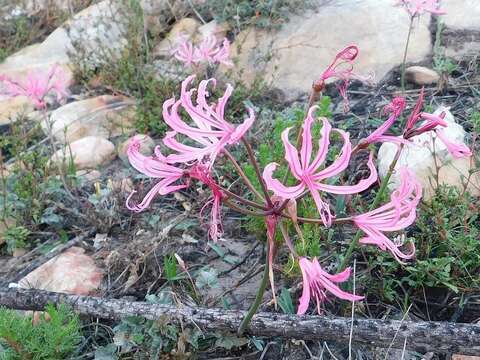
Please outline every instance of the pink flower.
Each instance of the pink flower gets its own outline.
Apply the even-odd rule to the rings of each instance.
[[[415,221],[416,215],[416,208],[420,200],[422,193],[421,185],[415,178],[414,174],[406,167],[400,168],[401,183],[398,189],[392,192],[390,202],[376,209],[360,215],[354,216],[353,220],[356,226],[364,232],[367,236],[361,239],[359,243],[366,244],[372,244],[377,246],[383,250],[389,250],[398,262],[402,263],[402,259],[410,259],[414,257],[415,253],[415,248],[413,242],[411,245],[411,251],[405,254],[398,248],[403,244],[397,244],[385,236],[383,232],[393,232],[402,230],[409,226]]]
[[[449,141],[444,131],[445,130],[436,129],[435,132],[439,139],[444,143],[451,155],[455,158],[469,157],[472,156],[472,152],[470,148],[463,144],[456,144]]]
[[[422,87],[419,97],[415,106],[410,116],[407,120],[406,126],[404,130],[403,137],[405,140],[410,138],[432,130],[440,126],[447,127],[447,123],[443,120],[446,114],[444,113],[437,115],[421,112],[424,100],[424,88]],[[415,126],[420,120],[424,120],[420,127],[415,128]]]
[[[439,0],[400,0],[398,5],[403,5],[411,17],[419,16],[426,12],[436,15],[443,15],[447,13],[443,10],[439,9]]]
[[[185,163],[196,160],[206,160],[212,166],[217,156],[225,146],[237,144],[254,122],[255,116],[253,109],[247,108],[249,116],[244,122],[236,127],[225,120],[225,106],[234,89],[229,84],[224,94],[216,103],[208,105],[207,100],[207,86],[210,81],[216,86],[216,79],[204,80],[200,82],[195,106],[192,101],[192,93],[198,89],[191,90],[187,89],[195,76],[191,76],[182,82],[181,97],[177,101],[173,98],[166,101],[163,106],[163,116],[165,121],[173,130],[163,140],[164,144],[177,153],[167,155],[167,161],[171,163]],[[191,125],[182,120],[179,113],[179,107],[184,109],[194,123]],[[187,145],[180,142],[175,138],[179,134],[184,135],[198,145]]]
[[[406,100],[402,97],[395,97],[391,103],[384,107],[384,113],[391,113],[390,117],[377,129],[368,136],[364,141],[369,144],[377,142],[401,142],[404,140],[395,136],[384,135],[386,131],[388,131],[395,121],[399,118],[406,106]]]
[[[338,53],[332,62],[313,85],[315,90],[320,91],[324,88],[326,80],[330,78],[336,78],[342,81],[337,87],[344,100],[345,112],[348,111],[348,102],[347,91],[350,79],[357,77],[353,72],[353,62],[357,56],[359,51],[357,45],[350,45]]]
[[[215,242],[223,235],[223,227],[221,221],[221,201],[223,197],[223,193],[218,185],[215,181],[208,166],[197,162],[188,172],[188,175],[192,178],[200,181],[204,184],[207,185],[212,192],[212,198],[206,202],[200,211],[200,215],[202,215],[205,209],[211,205],[210,217],[210,221],[208,233],[209,237]]]
[[[53,65],[47,73],[35,72],[29,72],[26,79],[24,82],[11,80],[8,76],[0,75],[0,82],[5,87],[3,92],[12,97],[23,96],[30,98],[37,108],[45,108],[46,104],[44,100],[45,96],[51,92],[56,93],[57,101],[59,101],[68,96],[68,86],[65,74],[62,68],[57,65]]]
[[[285,158],[294,177],[298,180],[297,184],[291,187],[286,186],[271,177],[278,164],[272,162],[266,166],[263,173],[263,177],[268,187],[276,195],[286,199],[294,199],[300,196],[307,189],[313,197],[321,218],[325,226],[330,226],[332,221],[329,204],[322,200],[320,191],[336,194],[354,194],[365,190],[377,180],[377,174],[371,155],[368,164],[370,175],[367,179],[363,179],[356,185],[349,185],[343,186],[326,184],[324,180],[331,178],[345,170],[348,166],[352,150],[348,134],[341,130],[333,129],[343,138],[344,144],[341,153],[335,161],[330,165],[321,169],[324,164],[328,151],[331,126],[326,118],[323,118],[323,126],[316,156],[312,160],[313,145],[311,127],[314,120],[312,114],[316,107],[311,107],[303,125],[302,144],[299,157],[298,151],[289,141],[288,136],[290,128],[285,129],[281,135],[285,150]]]
[[[187,66],[190,66],[197,62],[198,60],[195,53],[195,49],[192,43],[183,35],[180,39],[179,44],[173,49],[172,53],[176,59],[183,63]]]
[[[185,171],[167,163],[165,158],[159,151],[158,146],[155,150],[155,155],[147,157],[140,153],[140,140],[134,137],[130,143],[127,152],[128,159],[133,167],[140,172],[150,177],[159,179],[158,183],[152,187],[140,204],[130,205],[131,198],[137,191],[133,191],[127,198],[126,205],[128,209],[137,212],[145,210],[150,204],[153,199],[157,194],[164,195],[184,188],[188,185],[183,184],[179,185],[173,185],[185,175]]]
[[[317,312],[321,315],[320,305],[327,299],[326,291],[343,300],[356,301],[362,300],[364,297],[351,294],[340,289],[336,284],[344,282],[350,277],[351,270],[348,268],[338,274],[332,275],[323,270],[316,257],[311,261],[303,257],[299,261],[300,268],[302,273],[303,283],[303,291],[299,301],[299,305],[297,311],[297,315],[303,315],[307,311],[311,298],[313,297],[317,304]]]
[[[209,35],[204,37],[202,41],[198,46],[195,51],[195,56],[198,61],[206,61],[210,63],[215,63],[215,57],[220,50],[217,46],[217,38],[213,35]]]
[[[231,61],[229,57],[230,43],[228,39],[224,38],[222,46],[214,56],[213,58],[214,62],[222,64],[228,67],[232,67],[233,66],[233,62]]]

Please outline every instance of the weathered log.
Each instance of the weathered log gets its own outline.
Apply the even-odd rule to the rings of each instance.
[[[62,303],[68,304],[78,313],[106,319],[119,319],[126,316],[141,316],[148,319],[169,318],[172,323],[192,323],[206,331],[221,330],[236,331],[245,312],[219,309],[197,308],[186,306],[171,306],[85,296],[71,295],[30,289],[2,288],[0,292],[0,305],[9,308],[27,310],[42,310],[49,303],[57,304]],[[480,325],[458,323],[364,319],[355,319],[353,323],[353,342],[380,347],[402,348],[406,338],[406,348],[420,352],[454,352],[469,355],[480,355]],[[345,342],[349,340],[351,323],[351,319],[346,318],[319,316],[297,316],[263,312],[255,315],[248,330],[249,334],[259,336],[309,340],[319,340]]]

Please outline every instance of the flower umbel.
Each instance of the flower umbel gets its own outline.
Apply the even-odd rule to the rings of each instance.
[[[48,72],[30,72],[24,81],[16,81],[4,75],[0,75],[0,84],[3,84],[4,89],[0,91],[12,97],[21,96],[25,96],[29,98],[37,108],[41,109],[47,107],[44,99],[46,95],[52,92],[56,94],[57,100],[58,102],[69,95],[67,80],[63,69],[57,65],[55,65],[50,68]]]
[[[347,268],[338,274],[332,275],[323,270],[316,257],[311,261],[303,257],[299,261],[299,265],[302,273],[303,281],[303,291],[299,301],[299,305],[297,311],[297,315],[303,315],[307,310],[311,299],[313,298],[316,302],[317,307],[317,311],[320,315],[321,313],[320,305],[327,299],[326,291],[341,299],[351,301],[358,301],[363,299],[364,297],[351,294],[340,289],[336,284],[344,282],[350,277],[351,272],[350,268]]]
[[[326,159],[330,141],[331,126],[327,119],[323,118],[323,125],[316,155],[312,158],[313,142],[311,131],[311,127],[314,121],[313,113],[317,107],[311,107],[303,125],[302,140],[302,145],[299,152],[289,141],[288,136],[290,128],[284,130],[281,137],[285,148],[285,158],[292,174],[297,180],[297,184],[291,187],[286,186],[272,176],[278,164],[272,162],[266,166],[263,173],[263,177],[269,189],[276,195],[286,199],[294,199],[300,197],[306,189],[310,192],[325,226],[330,226],[332,222],[332,217],[329,204],[322,199],[320,191],[336,194],[354,194],[365,190],[377,180],[377,172],[371,155],[368,162],[370,173],[368,179],[363,179],[356,185],[330,185],[324,181],[339,174],[347,168],[350,160],[352,148],[349,138],[349,134],[339,129],[334,129],[343,139],[344,143],[341,153],[335,161],[330,165],[321,169]]]
[[[422,190],[420,183],[416,179],[413,173],[408,168],[404,167],[400,169],[401,179],[401,183],[398,189],[391,193],[390,202],[374,210],[353,217],[354,224],[366,234],[366,237],[360,239],[360,243],[377,245],[380,249],[390,251],[398,262],[403,263],[401,259],[410,259],[414,257],[415,253],[415,248],[413,243],[411,243],[411,248],[409,253],[404,253],[398,248],[403,244],[397,244],[384,235],[384,232],[394,232],[403,230],[414,222],[416,218],[416,208],[421,198]]]
[[[167,162],[172,163],[186,163],[197,160],[204,160],[212,166],[217,156],[225,146],[237,144],[253,123],[255,116],[253,109],[247,108],[249,116],[244,122],[236,127],[225,120],[225,108],[234,88],[229,84],[224,94],[217,103],[207,104],[207,85],[211,82],[215,87],[216,79],[202,80],[198,88],[188,91],[188,87],[193,80],[195,76],[191,76],[182,82],[181,95],[179,101],[173,98],[166,101],[163,106],[163,116],[165,121],[172,129],[163,140],[164,144],[176,152],[167,156]],[[179,142],[175,137],[179,134],[183,134],[199,146],[193,146]],[[180,107],[184,109],[193,122],[192,126],[183,121],[179,113]],[[193,104],[192,96],[196,89],[197,91],[196,105]]]
[[[397,5],[403,5],[411,17],[419,16],[427,12],[436,15],[444,15],[447,13],[443,10],[439,9],[440,4],[438,0],[400,0]]]

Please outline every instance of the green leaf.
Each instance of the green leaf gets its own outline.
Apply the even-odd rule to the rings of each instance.
[[[294,314],[295,312],[294,306],[292,300],[290,292],[287,288],[282,288],[280,295],[278,298],[278,303],[282,310],[285,314]]]

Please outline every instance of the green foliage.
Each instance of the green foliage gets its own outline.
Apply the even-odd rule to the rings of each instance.
[[[11,254],[17,249],[21,249],[25,248],[27,244],[27,240],[30,234],[29,230],[22,226],[13,226],[15,227],[10,227],[5,231],[4,236],[5,241],[7,245],[7,251]]]
[[[210,0],[205,2],[205,9],[219,22],[228,22],[230,26],[238,31],[250,25],[262,28],[276,28],[280,27],[282,23],[286,22],[291,14],[299,12],[310,4],[310,1],[288,0],[263,0],[259,1],[245,0]]]
[[[168,281],[172,281],[177,280],[177,261],[173,255],[167,255],[169,256],[164,256],[164,261],[163,265],[165,276]]]
[[[458,68],[457,64],[450,59],[445,56],[445,48],[441,44],[441,40],[442,32],[444,28],[444,24],[440,18],[437,18],[437,24],[436,37],[434,45],[434,54],[433,59],[434,69],[440,74],[450,75]]]
[[[440,187],[429,204],[421,206],[418,211],[414,241],[416,245],[416,261],[405,266],[401,266],[387,254],[380,254],[370,265],[375,278],[378,273],[377,286],[370,287],[372,294],[380,292],[386,298],[391,301],[397,297],[397,292],[406,287],[414,291],[424,288],[445,287],[454,292],[464,291],[472,289],[480,289],[480,281],[476,275],[480,270],[480,224],[478,202],[467,194],[459,194],[455,188]]]
[[[47,318],[43,315],[38,323],[32,326],[32,318],[29,316],[23,316],[13,310],[0,308],[0,359],[4,360],[27,359],[37,360],[66,359],[75,349],[81,339],[80,330],[80,323],[78,317],[64,305],[60,305],[57,310],[53,305],[49,305],[46,309]]]
[[[470,122],[472,126],[474,131],[478,134],[480,134],[480,111],[475,111],[470,115],[469,119],[469,123]]]
[[[280,294],[278,298],[278,303],[280,307],[285,314],[294,314],[295,310],[290,292],[287,288],[282,288]]]

